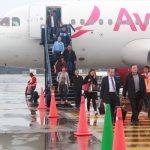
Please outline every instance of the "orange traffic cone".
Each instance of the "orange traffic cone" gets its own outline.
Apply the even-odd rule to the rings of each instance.
[[[120,107],[118,107],[117,110],[116,121],[115,126],[114,137],[113,146],[113,150],[126,150],[125,138],[124,133],[123,122],[122,115],[122,111]]]
[[[40,98],[40,102],[38,108],[39,109],[46,109],[44,98],[44,95],[43,88],[41,88]]]
[[[88,128],[88,125],[86,115],[85,105],[85,101],[84,96],[82,96],[80,108],[79,119],[78,127],[77,132],[74,133],[75,135],[80,136],[84,136],[93,135],[89,132]]]
[[[77,138],[77,142],[79,146],[79,150],[88,150],[88,146],[89,140],[91,137],[92,136],[78,136]]]
[[[57,109],[56,106],[56,102],[54,92],[54,90],[52,90],[51,93],[51,100],[50,109],[49,116],[48,117],[50,118],[54,118],[58,117]]]
[[[45,113],[45,109],[39,109],[40,122],[41,125],[45,124],[44,123]]]

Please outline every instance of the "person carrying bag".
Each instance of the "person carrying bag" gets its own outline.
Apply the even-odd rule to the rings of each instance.
[[[83,82],[82,90],[84,87],[84,92],[87,99],[87,103],[88,117],[90,114],[90,102],[92,98],[93,107],[95,112],[95,116],[96,116],[98,115],[97,110],[96,101],[97,97],[97,93],[96,91],[92,91],[91,92],[90,87],[93,85],[97,86],[97,79],[95,73],[95,69],[91,69],[89,72],[89,73],[85,78]]]

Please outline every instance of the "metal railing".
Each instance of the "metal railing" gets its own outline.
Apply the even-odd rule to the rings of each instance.
[[[47,29],[44,24],[43,26],[42,24],[41,29],[41,42],[44,46],[44,54],[45,68],[45,93],[47,97],[47,94],[50,94],[50,90],[52,86],[52,76],[51,67],[49,55],[48,50],[47,35]]]

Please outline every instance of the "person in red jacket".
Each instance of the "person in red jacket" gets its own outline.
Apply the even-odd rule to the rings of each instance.
[[[36,87],[37,80],[33,73],[30,73],[30,75],[31,79],[29,80],[28,85],[27,94],[30,94],[31,96],[31,100],[33,98],[33,94]]]

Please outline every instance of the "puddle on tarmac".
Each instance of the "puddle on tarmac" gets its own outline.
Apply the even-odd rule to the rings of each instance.
[[[27,134],[10,134],[12,133],[5,134],[1,134],[0,137],[0,150],[98,150],[100,147],[99,141],[94,137],[93,136],[91,137],[86,136],[76,137],[74,136],[73,132],[50,132],[48,133],[37,133],[31,134],[33,133]]]

